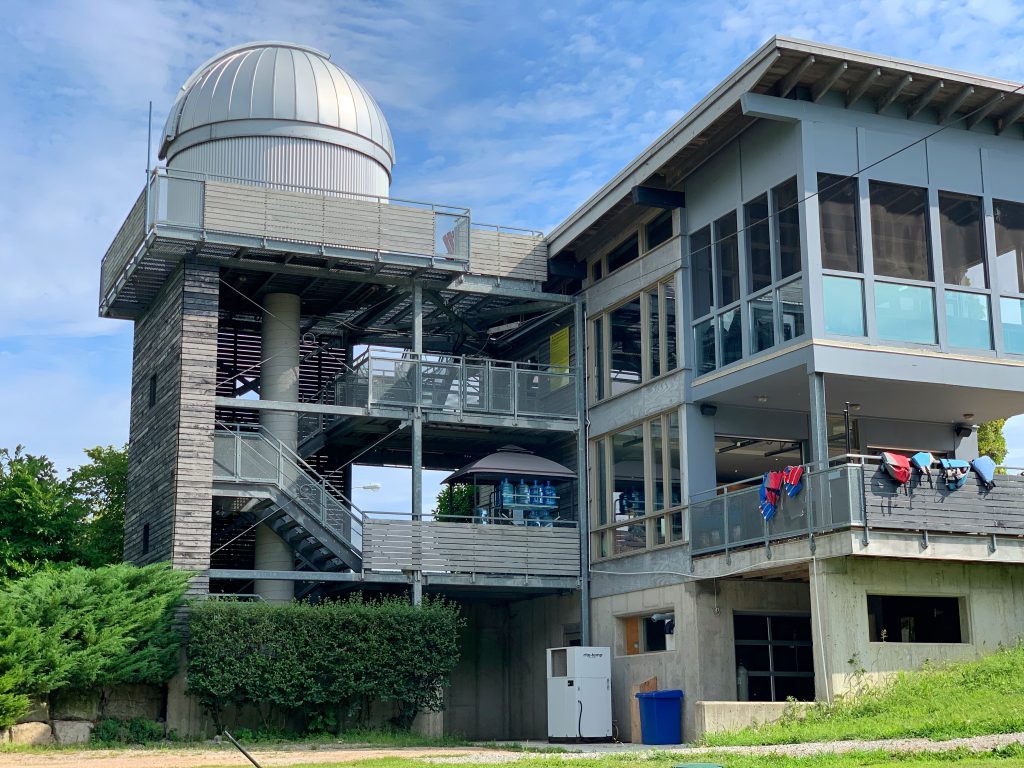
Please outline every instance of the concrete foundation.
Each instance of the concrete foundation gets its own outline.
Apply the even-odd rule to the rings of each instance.
[[[699,701],[695,704],[695,723],[693,735],[687,738],[691,741],[695,741],[708,733],[737,730],[778,721],[790,711],[803,709],[802,704],[786,702],[771,702]]]

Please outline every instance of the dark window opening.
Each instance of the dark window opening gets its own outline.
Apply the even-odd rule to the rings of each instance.
[[[694,318],[699,318],[709,313],[714,304],[713,293],[710,227],[706,226],[689,237],[689,243],[691,258],[691,274]]]
[[[1000,291],[1011,293],[1024,293],[1024,204],[994,200],[993,204],[995,224],[996,244],[996,269],[998,274]]]
[[[775,226],[778,245],[778,262],[777,279],[782,279],[799,272],[801,268],[800,216],[797,183],[795,177],[775,187],[772,191],[775,214]]]
[[[869,182],[873,257],[875,273],[881,276],[926,281],[931,281],[933,276],[929,247],[927,220],[928,208],[926,189],[874,181]]]
[[[741,293],[739,278],[739,255],[737,229],[737,218],[735,210],[716,221],[714,228],[716,243],[715,249],[719,268],[719,306],[726,306],[738,300]]]
[[[607,254],[607,262],[608,272],[611,273],[633,261],[639,257],[639,240],[637,234],[633,234],[623,242]]]
[[[955,597],[893,596],[880,595],[867,595],[869,639],[874,642],[911,643],[963,643],[960,613],[960,599]]]
[[[142,532],[142,554],[145,555],[149,553],[150,547],[150,524],[146,523],[143,527]]]
[[[830,174],[818,174],[820,225],[822,264],[824,268],[853,272],[862,272],[858,222],[859,199],[857,179]]]
[[[153,373],[149,378],[148,395],[148,407],[151,408],[155,406],[157,399],[157,374]]]
[[[747,254],[750,292],[755,292],[772,284],[771,253],[771,238],[770,233],[768,195],[764,194],[744,206],[745,224],[747,228]]]
[[[647,617],[643,620],[644,642],[644,647],[647,652],[666,651],[666,629],[668,622],[661,620],[654,620],[653,617]]]
[[[651,250],[670,239],[673,235],[672,210],[665,210],[646,225],[645,232],[647,250]]]
[[[591,269],[591,278],[594,283],[602,278],[602,263],[599,259],[592,264]]]
[[[611,395],[628,390],[641,382],[643,365],[641,327],[641,301],[639,296],[609,313],[611,340],[610,369]]]
[[[980,198],[974,196],[939,192],[940,229],[945,284],[988,288],[988,277],[985,256],[982,208]]]

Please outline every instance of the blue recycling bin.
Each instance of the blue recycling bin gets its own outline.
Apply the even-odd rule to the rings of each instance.
[[[681,725],[683,690],[663,690],[651,692],[642,692],[635,694],[639,703],[642,738],[642,743],[649,745],[670,745],[682,743],[682,730]]]

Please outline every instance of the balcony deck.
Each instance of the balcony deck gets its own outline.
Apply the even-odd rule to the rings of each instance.
[[[339,270],[357,276],[366,274],[420,279],[446,286],[458,277],[481,276],[507,281],[527,292],[540,293],[539,286],[547,277],[547,255],[540,232],[472,223],[468,209],[358,194],[341,190],[324,190],[159,168],[154,172],[103,257],[99,299],[101,316],[132,318],[142,311],[181,258],[190,255],[229,262],[237,268],[248,263],[260,268],[276,265],[297,269]]]

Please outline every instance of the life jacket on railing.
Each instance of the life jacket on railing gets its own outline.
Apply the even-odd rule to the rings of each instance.
[[[965,483],[970,470],[970,466],[966,461],[958,459],[940,459],[940,476],[949,490],[956,490],[962,487]]]
[[[922,475],[928,478],[929,484],[931,484],[932,480],[930,469],[935,460],[931,453],[926,451],[916,453],[910,457],[910,461],[914,469],[918,470]]]
[[[773,518],[776,512],[780,498],[783,481],[783,472],[776,471],[772,471],[764,474],[762,478],[762,482],[759,493],[759,508],[765,520],[769,520]]]
[[[911,476],[911,467],[910,460],[905,455],[888,452],[884,452],[880,454],[881,466],[884,472],[894,479],[898,485],[905,485],[909,480]]]
[[[783,479],[786,492],[789,497],[794,497],[802,490],[802,475],[804,470],[802,466],[798,465],[796,466],[786,466],[783,471]]]
[[[995,487],[994,477],[996,470],[996,465],[993,459],[987,456],[981,456],[971,461],[971,466],[978,477],[982,485],[986,490],[990,490]]]

